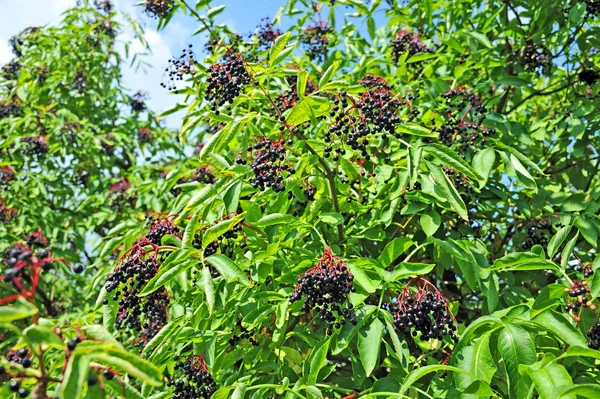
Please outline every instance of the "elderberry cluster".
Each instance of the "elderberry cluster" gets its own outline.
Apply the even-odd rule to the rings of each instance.
[[[580,262],[573,267],[574,272],[581,272],[583,271],[584,278],[588,278],[594,275],[594,270],[592,269],[590,264],[584,266]]]
[[[551,53],[542,45],[537,45],[531,41],[528,41],[520,54],[520,63],[526,71],[541,73],[546,73],[551,66]]]
[[[48,152],[49,148],[48,143],[45,136],[29,136],[21,138],[22,142],[28,144],[24,152],[26,155],[37,156],[43,156]]]
[[[148,94],[141,91],[138,91],[132,96],[130,100],[130,105],[133,113],[134,112],[142,112],[146,110],[146,106],[145,102],[148,98]]]
[[[587,335],[589,339],[588,343],[588,347],[592,349],[596,349],[596,350],[600,349],[600,323],[596,323],[588,330]]]
[[[307,313],[314,309],[319,311],[319,318],[328,323],[327,334],[331,335],[334,328],[339,328],[348,321],[353,325],[357,324],[352,305],[349,301],[348,297],[351,292],[356,292],[353,283],[354,278],[346,264],[338,257],[334,255],[328,246],[323,255],[315,266],[299,276],[297,284],[290,298],[291,303],[298,301],[304,296],[304,302],[300,310]]]
[[[41,247],[45,247],[48,245],[48,241],[44,236],[41,230],[40,228],[40,230],[33,232],[29,233],[26,238],[26,242],[29,247],[33,248],[38,247],[43,248]]]
[[[16,98],[14,98],[8,101],[0,100],[0,119],[7,118],[11,116],[18,116],[22,110],[21,106],[19,102]]]
[[[145,297],[138,296],[147,283],[156,275],[158,268],[157,254],[153,251],[148,253],[143,249],[143,245],[149,245],[150,241],[143,241],[134,247],[108,276],[105,288],[107,294],[113,292],[112,301],[118,301],[118,310],[115,325],[117,329],[141,332],[141,340],[136,345],[144,344],[155,336],[168,321],[168,308],[171,301],[164,286]],[[104,299],[104,305],[108,305],[108,299]]]
[[[317,61],[318,60],[323,61],[328,53],[328,48],[329,40],[328,35],[332,30],[326,21],[322,21],[317,24],[306,27],[301,33],[298,39],[305,49],[309,58],[313,61]]]
[[[403,29],[392,39],[391,47],[393,60],[396,65],[402,55],[407,52],[409,57],[421,53],[433,53],[434,50],[426,47],[420,39],[418,34],[410,32],[409,30]]]
[[[113,9],[113,5],[111,1],[109,0],[94,0],[94,4],[95,8],[99,11],[102,11],[106,13],[110,13]]]
[[[241,318],[238,318],[236,324],[237,328],[239,329],[239,333],[233,333],[232,337],[229,340],[229,345],[234,346],[241,340],[248,339],[248,342],[253,346],[259,346],[259,342],[252,337],[252,332],[243,327]]]
[[[566,302],[565,310],[568,312],[571,312],[571,316],[577,321],[581,318],[575,313],[578,312],[580,308],[589,308],[593,310],[597,309],[595,305],[587,295],[590,291],[590,288],[585,280],[574,280],[570,288],[565,288],[565,292],[568,292],[568,298]]]
[[[162,238],[166,235],[170,235],[178,238],[182,238],[182,233],[180,229],[174,224],[170,218],[166,217],[167,218],[160,218],[153,221],[146,236],[147,240],[156,245],[161,245]]]
[[[481,98],[465,87],[459,86],[441,95],[445,102],[442,112],[446,117],[445,122],[439,127],[433,127],[432,131],[437,132],[440,140],[443,144],[449,147],[454,147],[461,150],[461,157],[470,148],[477,146],[482,147],[486,142],[486,138],[496,133],[495,129],[483,126],[482,124],[485,117],[486,109]]]
[[[9,384],[9,390],[12,392],[16,393],[21,398],[25,398],[29,396],[30,392],[28,389],[24,388],[21,387],[21,380],[13,379]]]
[[[578,76],[580,81],[581,81],[587,85],[590,86],[594,85],[600,78],[600,74],[597,70],[591,69],[584,69],[579,72]]]
[[[469,178],[462,174],[458,172],[454,169],[449,167],[442,167],[442,169],[451,180],[456,188],[463,193],[468,194],[473,193],[473,186]]]
[[[15,173],[13,169],[11,167],[7,166],[2,166],[4,167],[0,167],[0,190],[4,190],[8,188],[10,184],[10,183],[15,177]]]
[[[110,187],[108,192],[108,196],[110,200],[108,205],[113,209],[119,211],[123,210],[125,205],[134,206],[137,199],[130,190],[131,186],[128,180],[123,177],[120,181],[114,184]]]
[[[183,80],[185,75],[191,75],[195,59],[194,58],[194,54],[192,50],[192,44],[190,44],[187,50],[183,49],[180,56],[169,59],[167,67],[163,75],[163,80],[160,85],[164,88],[173,91],[177,89],[176,82]]]
[[[540,245],[544,247],[548,245],[549,239],[548,241],[547,233],[551,231],[552,227],[551,223],[549,221],[542,219],[535,221],[528,227],[527,236],[525,240],[522,245],[524,249],[531,249],[535,245]]]
[[[168,15],[175,4],[175,0],[145,0],[144,5],[144,12],[150,16],[154,18],[164,18]]]
[[[247,147],[247,151],[252,161],[250,166],[254,174],[252,181],[252,187],[262,190],[270,188],[277,192],[281,192],[285,190],[283,183],[283,172],[287,171],[290,175],[295,173],[295,169],[291,166],[284,163],[286,159],[286,152],[283,141],[279,140],[271,140],[264,137],[259,137],[259,141],[253,145]],[[240,157],[235,161],[239,164],[246,164],[247,160]]]
[[[77,70],[73,78],[72,83],[72,84],[76,91],[83,93],[87,87],[87,76],[86,72],[80,69],[81,70]]]
[[[207,399],[211,397],[216,390],[216,383],[208,371],[203,356],[193,355],[188,357],[185,361],[181,361],[177,355],[175,358],[176,363],[174,367],[175,372],[172,378],[168,381],[167,386],[174,387],[174,393],[171,399],[198,399],[202,398]]]
[[[266,17],[261,20],[261,25],[257,26],[256,37],[258,41],[258,46],[262,48],[266,49],[270,48],[273,43],[282,33],[279,29],[275,29],[272,24],[269,17]]]
[[[237,96],[241,93],[246,85],[250,83],[251,78],[245,66],[244,61],[240,55],[237,55],[223,63],[217,63],[211,66],[207,72],[209,74],[207,82],[206,95],[206,100],[211,103],[211,110],[218,114],[218,107],[222,106],[228,103],[232,103]]]
[[[152,131],[150,128],[146,127],[138,128],[137,135],[140,142],[148,142],[152,141],[153,137]]]
[[[420,334],[420,341],[426,341],[432,339],[442,340],[444,336],[449,335],[455,342],[457,339],[456,333],[457,328],[457,324],[450,310],[446,299],[433,285],[421,277],[409,281],[400,295],[395,302],[390,307],[394,317],[394,328],[406,336],[410,333],[413,338]],[[417,283],[417,290],[414,294],[409,287],[416,281]]]
[[[209,166],[204,165],[199,167],[195,169],[193,174],[189,180],[192,181],[201,183],[206,184],[215,184],[216,180],[215,176]]]
[[[19,75],[19,73],[22,67],[21,63],[15,60],[10,62],[2,67],[2,75],[5,80],[17,80]]]
[[[22,348],[17,350],[11,350],[7,353],[6,358],[8,362],[13,363],[19,364],[25,368],[31,367],[32,361],[31,363],[32,354],[27,348]]]

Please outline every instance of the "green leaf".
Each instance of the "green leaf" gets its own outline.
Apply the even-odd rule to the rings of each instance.
[[[309,373],[307,381],[308,384],[315,384],[318,380],[318,375],[320,371],[325,365],[327,361],[327,354],[329,350],[330,339],[326,339],[323,343],[311,353],[311,357],[309,367]]]
[[[538,187],[535,181],[531,175],[516,156],[514,154],[510,154],[510,160],[511,164],[514,168],[517,173],[517,176],[521,182],[530,187]]]
[[[366,291],[370,293],[375,292],[377,288],[372,281],[362,269],[361,267],[352,262],[347,263],[348,268],[349,266],[350,271],[353,276],[355,282],[359,285]]]
[[[210,270],[207,266],[202,268],[203,276],[203,285],[204,289],[210,314],[214,311],[214,307],[216,299],[216,295],[214,283],[211,274]]]
[[[472,30],[467,32],[467,34],[479,41],[481,43],[488,48],[492,49],[493,47],[492,43],[491,42],[486,35],[483,34]]]
[[[342,215],[340,213],[334,212],[324,212],[319,215],[319,220],[320,220],[325,223],[333,226],[340,225],[344,223],[344,219]]]
[[[401,394],[405,393],[413,384],[421,378],[428,374],[439,371],[450,371],[464,374],[473,378],[475,377],[467,372],[458,368],[452,366],[442,365],[427,365],[429,366],[420,367],[410,372],[405,378],[399,392]]]
[[[416,63],[419,62],[430,59],[437,58],[439,57],[439,55],[434,53],[428,53],[422,52],[424,53],[418,53],[413,55],[406,60],[406,64]]]
[[[396,132],[422,137],[436,137],[436,135],[426,128],[417,124],[408,122],[402,125],[396,126]]]
[[[274,225],[283,224],[292,224],[292,222],[296,222],[296,219],[292,215],[286,214],[275,213],[266,215],[253,224],[257,227],[262,228]]]
[[[224,277],[227,282],[239,281],[241,283],[249,287],[251,284],[246,275],[234,262],[225,256],[220,254],[215,254],[204,259],[212,266],[215,267],[220,274]]]
[[[245,383],[241,383],[237,385],[231,397],[231,399],[243,399],[246,392],[247,386]]]
[[[416,263],[400,262],[390,274],[390,282],[394,282],[402,279],[415,276],[428,274],[435,268],[435,264]]]
[[[495,162],[496,156],[495,149],[488,147],[483,150],[476,153],[472,161],[473,167],[477,174],[482,177],[480,183],[480,187],[482,187],[488,179],[490,175],[493,168]]]
[[[182,249],[193,249],[193,243],[196,232],[199,219],[199,215],[203,208],[204,207],[196,207],[190,219],[187,224],[182,237],[182,244],[181,242]]]
[[[564,399],[576,397],[581,397],[591,399],[597,399],[600,395],[600,385],[594,384],[579,384],[577,385],[567,386],[558,388],[554,394],[553,398]]]
[[[269,55],[269,69],[278,64],[277,63],[277,58],[286,46],[289,40],[291,33],[287,31],[286,33],[277,37],[273,43],[270,50]]]
[[[227,219],[212,226],[205,231],[202,237],[202,246],[204,250],[205,248],[224,234],[232,229],[245,218],[246,212],[244,212],[229,219]]]
[[[0,306],[0,323],[9,323],[18,320],[26,318],[34,315],[38,313],[37,308],[32,304],[23,298],[19,298],[13,305],[4,306]]]
[[[439,228],[441,224],[441,218],[439,214],[434,210],[422,214],[420,218],[420,224],[423,231],[428,237],[433,235]]]
[[[319,97],[314,95],[306,97],[297,103],[286,117],[286,122],[293,125],[299,125],[305,122],[323,115],[327,113],[331,106],[327,98]]]
[[[539,368],[539,363],[545,363],[550,354],[547,354],[543,361],[526,367],[527,373],[533,382],[540,399],[551,399],[556,398],[556,393],[559,387],[573,384],[572,383],[572,379],[565,367],[562,365],[552,362],[546,364]],[[575,399],[575,394],[570,398]]]
[[[69,358],[62,381],[58,387],[57,393],[60,398],[79,398],[84,384],[87,379],[89,368],[90,360],[87,356],[83,356],[76,354],[72,354]]]
[[[551,309],[547,309],[532,319],[533,322],[537,324],[543,329],[552,333],[566,343],[572,346],[583,346],[587,345],[587,341],[578,329],[562,314]]]
[[[183,103],[177,103],[164,109],[162,113],[161,114],[156,117],[158,118],[163,118],[167,116],[175,113],[187,107],[187,104]]]
[[[390,265],[402,254],[415,243],[410,238],[406,237],[398,237],[393,240],[387,244],[378,258],[378,262],[383,266],[386,267]]]
[[[309,75],[307,71],[301,71],[298,73],[297,80],[297,93],[300,98],[304,98],[304,95],[306,87],[309,77]]]
[[[329,67],[324,73],[319,81],[319,88],[321,88],[328,82],[338,69],[341,63],[341,60],[337,60],[331,64]]]
[[[489,270],[512,271],[537,270],[552,269],[557,271],[558,267],[554,262],[547,260],[539,255],[532,252],[515,252],[496,260],[493,265]]]
[[[145,355],[162,345],[166,341],[173,335],[177,333],[180,327],[183,320],[181,317],[168,321],[170,322],[162,328],[144,347],[141,354]]]
[[[527,392],[529,391],[529,387],[526,381],[519,375],[519,365],[528,365],[536,362],[536,354],[535,345],[529,333],[521,327],[513,324],[508,324],[499,332],[498,341],[498,350],[500,355],[504,361],[510,397],[519,398],[527,397]]]
[[[358,340],[358,349],[360,360],[366,373],[367,377],[371,375],[372,372],[375,368],[378,362],[380,349],[382,340],[383,339],[384,325],[376,316],[371,323],[366,323],[359,333]]]
[[[194,209],[200,205],[208,201],[208,199],[215,195],[216,193],[214,185],[207,185],[194,194],[187,204],[185,208],[189,210]]]
[[[437,186],[442,192],[453,210],[464,220],[468,220],[468,214],[466,206],[453,184],[449,179],[447,175],[443,172],[441,168],[428,162],[426,162],[431,173],[431,176]]]
[[[159,269],[157,273],[146,285],[139,295],[140,296],[146,296],[167,284],[182,273],[195,265],[198,262],[194,260],[186,260],[192,255],[198,251],[194,249],[181,249],[173,252],[164,262]],[[174,267],[170,265],[175,264]]]
[[[491,334],[488,333],[483,335],[472,344],[463,348],[456,356],[457,360],[456,366],[461,369],[473,375],[473,377],[463,374],[455,374],[455,380],[458,388],[462,390],[466,389],[474,382],[478,380],[483,381],[489,384],[497,369],[497,367],[493,359],[490,347],[490,340]]]
[[[570,259],[572,253],[578,240],[579,232],[576,232],[575,236],[566,244],[562,252],[561,253],[561,265],[562,269],[565,269]]]
[[[240,132],[256,115],[250,114],[246,114],[245,116],[229,123],[223,128],[216,133],[212,135],[202,148],[198,156],[199,161],[203,161],[207,159],[209,155],[219,152],[222,148],[230,143],[234,137],[238,137]]]
[[[572,226],[564,226],[551,238],[547,248],[548,258],[552,259],[564,241],[568,236]]]
[[[211,8],[207,11],[207,15],[210,20],[214,19],[215,16],[221,13],[225,10],[226,6],[225,5],[222,5],[218,6]]]
[[[597,247],[598,237],[598,232],[595,227],[595,226],[591,221],[587,219],[582,217],[578,217],[575,221],[575,225],[578,229],[581,234],[587,242],[588,242],[595,248]]]
[[[45,326],[37,325],[32,325],[23,330],[23,335],[29,345],[41,345],[41,344],[50,346],[61,349],[65,346],[64,342],[55,334],[51,328]]]

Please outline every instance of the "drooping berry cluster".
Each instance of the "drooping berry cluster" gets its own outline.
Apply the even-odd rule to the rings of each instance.
[[[147,240],[143,240],[130,249],[118,262],[112,273],[108,275],[105,289],[107,293],[113,293],[112,300],[118,302],[118,310],[115,322],[115,328],[122,330],[128,330],[132,332],[141,332],[141,338],[136,341],[136,345],[143,345],[153,338],[168,321],[168,308],[170,304],[170,299],[164,286],[144,297],[137,296],[149,281],[155,276],[158,270],[159,257],[156,246]],[[109,301],[105,299],[103,304],[108,305]],[[152,250],[147,250],[146,246],[151,246]]]
[[[182,233],[180,229],[173,222],[170,217],[164,217],[153,220],[151,224],[148,232],[146,235],[146,239],[152,243],[156,245],[161,245],[161,241],[163,237],[167,234],[178,238],[182,238]]]
[[[185,75],[192,75],[192,68],[194,65],[195,60],[192,48],[193,46],[190,44],[187,49],[183,49],[180,56],[169,59],[167,67],[163,75],[163,79],[160,85],[164,88],[173,91],[177,89],[176,82],[183,81]]]
[[[30,36],[40,29],[37,27],[26,27],[20,34],[13,36],[9,39],[9,44],[14,55],[18,57],[22,57],[22,48],[26,42],[26,37]]]
[[[410,279],[396,300],[390,307],[394,317],[394,326],[396,330],[404,334],[406,338],[420,336],[420,341],[426,341],[432,339],[442,340],[444,336],[449,335],[452,339],[456,341],[457,337],[455,333],[457,329],[457,323],[451,311],[447,300],[442,293],[438,291],[436,287],[428,281],[422,277]]]
[[[600,349],[600,322],[599,322],[595,324],[588,330],[587,335],[589,339],[588,343],[588,347],[596,350]]]
[[[541,73],[547,73],[552,64],[552,55],[545,46],[536,44],[528,40],[525,46],[520,53],[520,64],[526,71]]]
[[[28,136],[21,139],[23,143],[26,143],[26,147],[24,151],[25,155],[38,156],[43,156],[48,152],[49,148],[47,140],[45,136]]]
[[[175,4],[175,0],[145,0],[144,5],[144,12],[148,15],[155,18],[164,18],[168,15]]]
[[[522,245],[524,249],[531,249],[535,245],[541,245],[542,247],[546,247],[549,241],[547,233],[551,231],[552,225],[550,221],[544,219],[540,219],[535,221],[528,227],[527,236],[525,240]]]
[[[216,181],[215,175],[213,173],[210,167],[206,165],[204,165],[195,169],[193,174],[190,178],[190,181],[193,181],[205,184],[214,184]]]
[[[2,75],[5,80],[17,80],[22,66],[21,63],[16,60],[13,60],[7,64],[2,67]]]
[[[15,97],[14,97],[8,101],[0,100],[0,119],[7,118],[11,116],[19,116],[22,110],[19,100]]]
[[[587,281],[583,280],[574,280],[570,288],[565,288],[565,292],[568,292],[569,297],[566,302],[565,310],[570,313],[575,321],[579,321],[580,319],[579,315],[575,313],[582,308],[589,308],[593,310],[597,309],[595,305],[587,295],[590,291]]]
[[[250,83],[251,77],[246,68],[244,61],[240,55],[235,55],[230,59],[222,63],[213,64],[207,71],[208,75],[206,91],[206,100],[211,103],[211,110],[218,114],[218,108],[234,101],[236,97],[240,95],[246,85]]]
[[[253,187],[262,190],[270,188],[277,192],[281,192],[285,190],[283,183],[283,171],[288,172],[290,175],[295,173],[295,169],[291,166],[285,163],[286,159],[286,152],[283,140],[273,140],[260,136],[257,143],[247,147],[248,157],[252,161],[250,166],[254,174],[252,181]],[[240,157],[235,161],[239,164],[246,164],[247,160]]]
[[[234,332],[229,340],[229,345],[234,346],[242,340],[248,339],[249,344],[255,346],[259,346],[259,342],[255,339],[251,331],[247,330],[242,324],[242,319],[238,318],[235,326],[239,329],[239,333]]]
[[[307,27],[300,33],[299,40],[305,49],[308,56],[312,61],[323,61],[327,55],[329,42],[328,35],[332,30],[327,21],[322,21],[316,24]]]
[[[272,44],[282,33],[279,29],[274,28],[271,22],[269,17],[266,17],[261,20],[261,24],[257,27],[256,36],[258,42],[258,46],[261,48],[266,49],[270,48]]]
[[[306,197],[308,201],[314,201],[316,192],[316,187],[313,185],[309,183],[308,182],[306,186],[303,191],[303,192]]]
[[[25,368],[29,368],[31,365],[31,361],[32,355],[30,351],[26,348],[22,348],[17,350],[11,350],[7,353],[6,358],[8,362],[22,365]]]
[[[600,80],[600,72],[594,69],[584,69],[580,71],[578,76],[580,81],[581,81],[589,86],[595,85],[596,81]]]
[[[359,81],[360,85],[368,89],[373,89],[378,90],[376,89],[387,90],[392,90],[392,88],[385,79],[379,76],[371,74],[367,74]]]
[[[408,52],[408,57],[422,53],[433,53],[434,50],[426,47],[423,43],[418,34],[412,32],[406,29],[403,29],[397,33],[392,40],[391,47],[393,60],[396,65],[403,53]]]
[[[177,355],[175,358],[176,363],[174,367],[175,373],[168,382],[166,386],[174,387],[174,391],[172,399],[207,399],[211,397],[216,390],[216,383],[208,371],[203,356],[199,355],[189,355],[185,361],[181,361]]]
[[[131,105],[132,112],[142,112],[146,110],[146,106],[145,102],[148,98],[148,94],[141,91],[137,91],[132,97],[131,95],[130,103],[130,107]]]
[[[134,206],[137,199],[136,198],[131,189],[131,185],[127,179],[123,178],[120,181],[114,184],[110,187],[108,191],[109,203],[110,207],[116,210],[120,211],[124,209],[125,205]]]
[[[458,86],[441,95],[445,102],[442,112],[447,117],[442,126],[432,128],[432,131],[437,132],[440,140],[444,145],[461,150],[461,154],[464,158],[464,153],[470,148],[477,146],[481,147],[485,145],[486,139],[489,136],[495,134],[495,129],[483,126],[481,126],[485,117],[486,109],[481,98],[467,88],[462,86]]]
[[[442,169],[450,179],[461,194],[469,194],[473,193],[473,185],[469,178],[462,174],[458,172],[454,169],[449,167],[442,167]]]
[[[290,298],[291,303],[298,301],[304,296],[304,302],[300,310],[309,314],[313,309],[318,310],[320,319],[328,323],[327,334],[331,335],[334,328],[339,328],[348,321],[355,326],[357,322],[353,310],[353,306],[350,302],[348,297],[351,292],[356,292],[353,283],[354,278],[346,264],[327,247],[316,265],[299,276],[297,284]]]

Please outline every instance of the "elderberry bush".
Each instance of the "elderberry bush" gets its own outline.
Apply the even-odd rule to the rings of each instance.
[[[353,306],[348,297],[350,293],[356,291],[353,282],[354,278],[346,264],[327,247],[324,253],[315,266],[298,277],[298,281],[293,293],[290,297],[290,302],[293,303],[304,298],[303,304],[300,310],[307,314],[314,310],[318,311],[320,320],[327,322],[327,334],[331,335],[334,329],[338,329],[348,321],[353,325],[357,324]]]

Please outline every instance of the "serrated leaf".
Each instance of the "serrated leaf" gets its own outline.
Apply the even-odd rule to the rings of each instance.
[[[532,321],[540,326],[540,328],[545,329],[569,345],[574,346],[583,346],[587,345],[587,341],[580,331],[562,314],[551,309],[547,309],[532,319]]]
[[[455,380],[458,388],[463,390],[470,386],[475,381],[480,380],[489,384],[493,376],[496,372],[497,368],[490,349],[490,340],[491,334],[483,334],[483,335],[470,345],[463,348],[456,356],[457,360],[456,366],[473,375],[472,377],[462,374],[455,374]]]
[[[393,240],[386,245],[381,253],[378,258],[378,262],[384,267],[386,267],[393,263],[399,256],[411,247],[414,243],[410,238],[406,237],[398,237]]]
[[[220,222],[212,226],[205,231],[202,237],[202,244],[203,250],[209,245],[220,237],[227,232],[232,230],[234,226],[241,222],[245,218],[246,212],[244,212],[231,218]]]
[[[304,98],[304,95],[307,84],[309,77],[309,76],[308,72],[303,70],[298,73],[297,80],[297,93],[299,97],[300,98]]]
[[[436,157],[446,165],[474,180],[482,180],[482,177],[478,175],[476,171],[467,163],[454,151],[445,146],[437,144],[427,144],[423,146],[425,152]]]
[[[316,96],[308,96],[297,103],[286,117],[286,122],[296,126],[314,118],[316,118],[325,114],[329,111],[330,107],[329,99]]]
[[[269,226],[281,224],[289,224],[297,220],[291,215],[287,214],[273,213],[275,214],[270,214],[266,215],[259,220],[253,224],[257,227],[262,228]]]
[[[489,270],[500,270],[504,271],[529,270],[558,269],[558,267],[555,263],[545,259],[539,255],[532,252],[515,252],[496,260],[493,265]]]
[[[207,201],[208,199],[216,194],[215,187],[212,185],[207,185],[201,189],[191,197],[187,204],[185,208],[189,210],[194,209],[201,204]]]
[[[280,54],[285,48],[289,40],[291,33],[287,31],[286,33],[276,38],[271,47],[269,54],[269,67],[271,68],[276,65],[277,58]]]
[[[225,256],[220,254],[216,254],[205,258],[205,261],[217,269],[217,270],[225,279],[228,282],[238,281],[246,286],[250,286],[251,284],[246,275],[234,262]]]
[[[192,259],[188,260],[191,255],[198,251],[194,249],[181,249],[176,251],[175,251],[169,255],[154,277],[150,280],[138,295],[142,297],[146,296],[167,284],[182,273],[195,265],[197,261]]]
[[[467,34],[479,41],[481,43],[488,48],[493,48],[493,46],[491,42],[486,35],[483,34],[475,31],[468,31]]]
[[[370,376],[378,362],[381,343],[383,337],[384,325],[378,318],[374,318],[372,322],[365,324],[359,333],[358,342],[358,347],[359,357],[367,376]]]
[[[323,343],[312,352],[309,367],[309,372],[307,380],[307,384],[315,384],[318,379],[318,375],[320,371],[325,365],[327,361],[327,354],[329,350],[330,339],[326,339]]]
[[[336,61],[332,63],[322,76],[319,81],[319,88],[322,89],[325,84],[328,83],[331,78],[335,73],[338,69],[341,64],[341,60],[336,60]]]
[[[69,358],[62,380],[58,388],[58,396],[61,398],[79,398],[84,384],[87,379],[89,368],[90,360],[87,356],[83,356],[75,354],[72,354]]]
[[[510,397],[520,398],[527,397],[527,393],[529,389],[527,382],[520,376],[519,369],[519,365],[528,365],[536,362],[536,355],[535,344],[529,333],[521,327],[513,324],[508,324],[499,332],[498,339],[498,350],[500,355],[504,361],[508,383],[508,388],[510,393]]]

